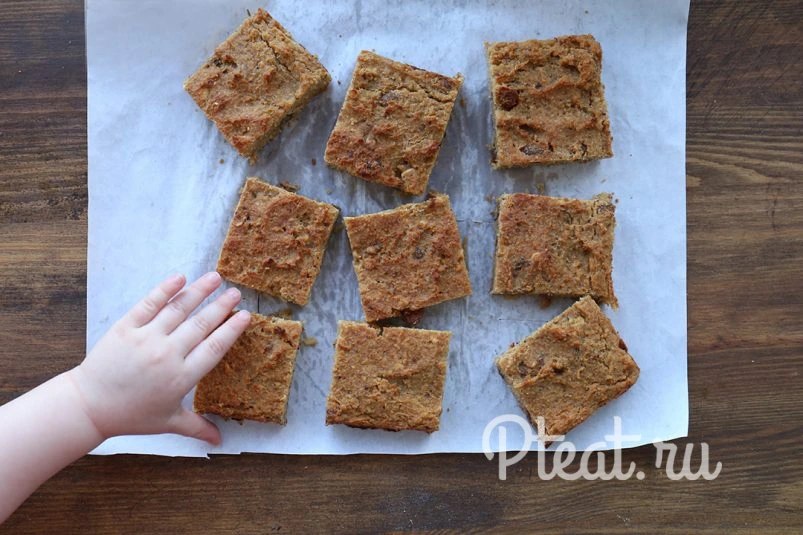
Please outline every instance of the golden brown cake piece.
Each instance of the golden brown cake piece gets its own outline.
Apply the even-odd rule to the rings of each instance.
[[[602,52],[599,43],[590,35],[571,35],[548,40],[532,40],[520,42],[500,42],[487,44],[496,137],[493,164],[496,168],[520,167],[538,163],[545,164],[598,159],[612,156],[610,125],[601,77]]]
[[[245,20],[240,27],[216,48],[211,58],[184,82],[184,87],[210,120],[214,122],[227,141],[244,157],[255,160],[258,151],[279,132],[285,121],[305,106],[315,96],[325,90],[332,78],[318,60],[293,39],[289,32],[263,10],[259,9],[254,15]]]
[[[313,200],[271,185],[253,177],[246,180],[218,261],[217,270],[223,277],[231,281],[299,305],[305,305],[308,301],[312,287],[319,273],[327,242],[338,214],[338,209],[331,205]]]
[[[436,431],[439,427],[450,338],[451,332],[394,327],[376,328],[364,323],[340,321],[336,345],[332,385],[327,400],[326,424],[344,424],[352,427],[385,429],[395,431],[403,430]]]
[[[441,144],[462,80],[462,76],[448,77],[391,60],[368,51],[362,51],[359,55],[350,86],[336,124],[326,146],[325,161],[331,166],[367,180],[393,187],[412,194],[423,194],[440,149]]]
[[[425,202],[403,205],[395,209],[361,216],[344,218],[353,256],[353,261],[366,320],[370,322],[409,314],[437,303],[470,295],[471,288],[456,219],[451,209],[448,196],[436,194]]]
[[[541,294],[551,296],[576,297],[590,295],[602,303],[617,307],[618,303],[614,293],[612,279],[612,255],[615,221],[615,207],[609,194],[599,194],[589,201],[518,193],[500,196],[497,223],[497,241],[492,294]]]
[[[639,368],[627,351],[627,347],[594,300],[586,296],[519,343],[512,347],[497,359],[497,367],[535,428],[538,416],[544,417],[545,430],[548,435],[562,435],[584,421],[597,409],[627,391],[636,381],[639,375]]]
[[[296,357],[302,331],[302,323],[252,313],[250,325],[214,369],[201,380],[196,389],[194,400],[194,410],[199,413],[211,413],[227,418],[285,424],[288,399]]]

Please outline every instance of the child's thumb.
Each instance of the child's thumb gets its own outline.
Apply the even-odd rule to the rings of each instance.
[[[172,427],[172,431],[177,434],[205,441],[217,446],[221,444],[221,437],[217,426],[202,416],[186,409],[183,409],[173,417]]]

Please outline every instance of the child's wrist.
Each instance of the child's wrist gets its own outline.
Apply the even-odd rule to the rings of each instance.
[[[80,418],[82,422],[82,428],[86,430],[98,444],[110,437],[102,429],[98,424],[96,417],[82,389],[85,388],[86,377],[80,365],[62,374],[68,386],[77,414],[76,416]]]

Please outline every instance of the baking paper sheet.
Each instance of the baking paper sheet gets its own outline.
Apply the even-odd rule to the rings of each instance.
[[[533,296],[513,299],[490,295],[494,242],[492,198],[507,192],[536,192],[542,183],[546,194],[587,199],[600,192],[611,191],[618,200],[613,279],[621,309],[605,309],[642,369],[640,379],[629,392],[600,410],[566,437],[580,450],[613,432],[613,416],[621,416],[623,433],[642,435],[624,447],[683,436],[687,433],[685,191],[685,57],[688,0],[467,2],[383,1],[298,2],[273,0],[265,4],[235,0],[152,1],[87,0],[89,181],[88,308],[87,342],[90,348],[112,323],[163,277],[181,271],[191,279],[213,269],[244,178],[255,175],[275,184],[282,180],[300,185],[300,193],[341,207],[343,215],[370,213],[418,200],[327,168],[323,162],[324,147],[344,97],[359,50],[366,49],[449,76],[461,71],[466,78],[429,186],[450,195],[466,244],[473,296],[427,309],[420,327],[453,331],[440,430],[432,435],[325,426],[325,398],[330,382],[337,320],[363,320],[346,234],[340,224],[330,243],[309,305],[290,309],[318,345],[301,347],[290,396],[287,426],[214,420],[221,428],[225,443],[219,448],[178,436],[117,437],[104,443],[94,453],[141,453],[197,457],[212,453],[266,452],[303,454],[480,452],[483,428],[497,415],[523,414],[492,363],[497,355],[569,306],[570,300],[557,300],[544,309]],[[548,37],[591,32],[601,43],[604,55],[602,74],[611,118],[615,157],[598,162],[506,171],[491,171],[488,148],[493,138],[484,42]],[[236,154],[183,90],[182,81],[204,62],[218,44],[258,7],[264,7],[329,69],[334,82],[265,149],[254,166]],[[288,307],[278,300],[245,289],[243,308],[268,314]],[[520,449],[525,435],[515,427],[508,430],[508,449]]]

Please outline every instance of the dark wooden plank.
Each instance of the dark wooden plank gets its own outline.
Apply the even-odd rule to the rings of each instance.
[[[799,315],[803,282],[803,110],[768,106],[720,108],[712,112],[698,110],[690,104],[688,120],[687,180],[689,301],[689,345],[691,352],[738,347],[754,347],[774,345],[802,347],[803,342],[803,323]]]
[[[690,108],[697,107],[712,109],[722,106],[740,106],[745,112],[757,106],[800,107],[803,94],[799,81],[802,55],[800,44],[803,39],[803,4],[797,0],[757,0],[737,1],[693,0],[690,14],[687,62],[687,88]]]
[[[713,461],[723,461],[723,472],[716,481],[672,482],[655,466],[652,446],[625,451],[624,457],[646,472],[646,479],[622,482],[542,481],[537,478],[537,458],[531,456],[511,470],[506,482],[496,480],[496,464],[479,455],[313,457],[256,455],[218,457],[209,461],[131,456],[82,459],[42,487],[0,530],[8,533],[74,532],[191,532],[252,533],[308,531],[479,530],[595,533],[802,532],[803,474],[799,453],[803,407],[800,402],[803,357],[803,151],[803,57],[803,3],[793,0],[753,1],[693,1],[689,27],[687,172],[688,220],[690,442],[708,442]],[[79,361],[84,351],[86,206],[85,77],[81,2],[6,0],[0,4],[0,225],[0,403]]]
[[[15,222],[78,219],[86,218],[86,81],[83,6],[81,1],[0,1],[0,125],[0,223]]]
[[[0,353],[0,405],[80,362],[84,351],[86,256],[86,220],[57,222],[0,224],[0,257],[4,269],[0,284],[0,337],[3,349]]]

